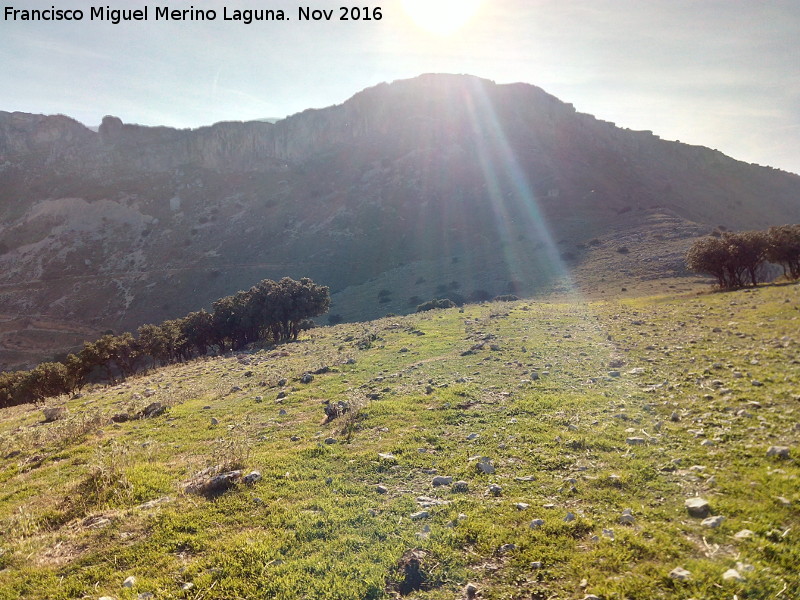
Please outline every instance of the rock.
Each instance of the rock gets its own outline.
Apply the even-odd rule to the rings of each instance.
[[[157,417],[165,413],[168,408],[159,402],[153,402],[144,408],[140,413],[141,417],[146,418],[152,418]]]
[[[620,371],[614,370],[608,372],[609,377],[615,378],[619,378],[621,375]]]
[[[742,582],[746,580],[736,569],[728,569],[724,574],[723,572],[722,579],[725,581],[730,581],[732,580],[738,582]]]
[[[126,588],[133,588],[136,584],[136,577],[132,576],[128,576],[123,582],[122,586]]]
[[[153,600],[155,597],[153,593],[149,592],[142,592],[144,593],[139,593],[137,596],[137,600]]]
[[[378,494],[384,494],[388,493],[388,488],[382,485],[376,485],[375,490]]]
[[[521,511],[524,510],[528,509],[530,505],[526,503],[519,502],[514,505],[516,509]]]
[[[722,516],[713,516],[704,519],[701,524],[702,526],[712,528],[717,528],[721,525],[725,518]]]
[[[449,476],[438,476],[433,478],[432,485],[435,487],[450,485],[453,483],[453,477]]]
[[[576,519],[576,515],[572,512],[568,512],[566,516],[564,517],[563,521],[566,522],[571,522],[575,520]]]
[[[635,524],[635,519],[633,515],[631,509],[624,509],[619,520],[620,524],[631,525]]]
[[[647,441],[645,438],[639,437],[630,437],[626,439],[626,443],[629,445],[645,445]]]
[[[430,515],[428,511],[418,511],[420,512],[412,513],[410,516],[411,520],[415,521],[418,520],[424,519],[429,517]]]
[[[532,520],[529,526],[532,529],[538,529],[542,527],[545,523],[546,522],[542,519],[536,519]]]
[[[465,588],[465,592],[467,600],[473,600],[478,592],[478,587],[472,583],[468,583]]]
[[[586,594],[588,595],[584,596],[583,600],[602,600],[600,597],[593,594]]]
[[[685,505],[689,515],[695,518],[704,518],[710,515],[710,504],[705,500],[699,497],[695,497],[686,500]]]
[[[495,474],[495,468],[490,458],[483,457],[479,459],[476,467],[479,472],[485,474]]]
[[[180,588],[184,591],[189,591],[193,589],[195,587],[193,583],[189,582],[185,582]]]
[[[516,545],[512,543],[506,543],[508,544],[503,544],[498,550],[499,554],[504,554],[512,551],[516,549]]]
[[[465,493],[469,491],[469,484],[465,481],[461,480],[452,484],[451,490],[455,493]]]
[[[46,423],[48,423],[63,419],[67,416],[68,412],[66,407],[60,406],[55,407],[48,407],[43,409],[43,415]]]
[[[788,459],[790,455],[790,448],[781,446],[771,446],[767,451],[767,457],[775,457],[784,459]]]
[[[681,418],[680,414],[678,412],[674,411],[673,411],[670,416],[670,420],[673,422],[680,422]]]
[[[734,536],[734,538],[739,539],[747,539],[752,537],[755,535],[754,532],[748,529],[744,529],[737,532]]]
[[[611,529],[603,529],[601,533],[605,537],[613,541],[615,540],[615,535],[613,530]]]
[[[332,437],[329,437],[325,439],[324,442],[326,445],[333,445],[337,443],[337,441],[336,439]]]
[[[114,423],[121,423],[129,421],[132,416],[127,413],[117,413],[112,416],[110,420]]]
[[[391,453],[378,453],[378,457],[382,459],[382,460],[391,461],[395,461],[396,459],[395,455]]]
[[[691,573],[687,570],[681,567],[677,567],[669,573],[670,577],[679,581],[688,581],[691,577]]]
[[[243,482],[248,485],[252,485],[261,480],[262,476],[260,472],[256,470],[254,470],[243,478]]]
[[[210,424],[213,426],[219,425],[219,421],[216,417],[212,417],[210,420]]]
[[[493,485],[490,485],[486,492],[487,495],[492,495],[490,496],[498,497],[502,495],[502,488],[500,485],[496,484],[491,484]]]
[[[312,382],[314,378],[312,374],[307,372],[303,374],[300,380],[300,382],[304,384],[308,384]]]
[[[465,438],[469,441],[472,441],[478,438],[479,436],[479,434],[475,433],[471,433]]]

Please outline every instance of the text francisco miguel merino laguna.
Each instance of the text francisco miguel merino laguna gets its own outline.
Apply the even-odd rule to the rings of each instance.
[[[197,9],[192,6],[185,9],[173,9],[168,6],[144,7],[136,9],[117,9],[106,6],[90,7],[88,11],[77,9],[63,9],[52,6],[48,9],[20,9],[5,5],[3,12],[5,21],[82,21],[88,16],[89,21],[104,21],[116,24],[126,21],[146,21],[151,17],[158,21],[215,21],[220,15],[224,21],[238,21],[248,25],[254,21],[288,21],[289,17],[283,9],[233,9],[223,6],[221,15],[215,9]],[[297,19],[301,21],[328,21],[336,19],[341,20],[381,20],[381,7],[371,7],[357,8],[341,7],[342,14],[334,16],[334,9],[316,9],[306,6],[298,6]]]

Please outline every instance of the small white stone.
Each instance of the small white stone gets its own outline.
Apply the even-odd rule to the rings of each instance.
[[[127,588],[131,588],[135,586],[137,581],[135,577],[133,576],[128,576],[124,581],[122,585],[123,587]]]
[[[754,532],[748,529],[742,529],[733,536],[737,539],[746,539],[750,538],[754,536]]]
[[[722,579],[726,581],[733,580],[739,582],[746,580],[737,570],[733,569],[729,569],[722,575]]]
[[[677,567],[669,573],[670,577],[679,581],[688,581],[691,577],[691,573],[687,570],[681,567]]]

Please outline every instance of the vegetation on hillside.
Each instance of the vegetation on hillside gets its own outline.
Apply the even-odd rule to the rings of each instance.
[[[1,409],[0,433],[0,599],[153,598],[383,599],[398,596],[429,600],[522,598],[580,600],[590,594],[605,600],[763,599],[790,600],[800,587],[800,467],[797,460],[800,341],[797,325],[800,285],[784,284],[726,293],[587,303],[491,303],[308,331],[282,347],[176,364],[108,387],[87,387],[81,397],[48,402],[47,409],[64,409],[63,417],[44,424],[40,410],[30,405]],[[119,412],[136,413],[155,400],[168,410],[151,418],[111,422]],[[708,517],[691,516],[685,501],[706,499]],[[197,483],[218,478],[231,484],[216,493]]]
[[[329,292],[327,287],[317,285],[307,278],[296,281],[287,277],[278,281],[264,280],[246,291],[214,301],[212,314],[201,310],[179,319],[169,320],[157,325],[148,324],[139,327],[137,338],[128,332],[118,335],[108,334],[93,342],[85,342],[81,351],[67,356],[63,362],[45,362],[31,370],[0,373],[0,407],[40,401],[48,397],[72,393],[86,385],[92,373],[100,372],[107,381],[123,380],[139,371],[207,355],[211,351],[220,355],[229,350],[237,350],[257,341],[279,342],[296,339],[302,328],[310,326],[308,319],[326,312],[329,305]]]
[[[686,254],[686,262],[689,269],[694,272],[707,274],[715,277],[721,289],[736,289],[750,285],[755,286],[759,282],[763,268],[767,261],[782,266],[785,278],[795,280],[800,278],[800,224],[773,227],[766,231],[727,232],[697,240]]]

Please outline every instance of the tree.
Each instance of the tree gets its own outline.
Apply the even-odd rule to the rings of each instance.
[[[768,261],[782,266],[785,277],[793,280],[800,279],[800,224],[770,227],[767,233],[767,243],[766,256]]]

